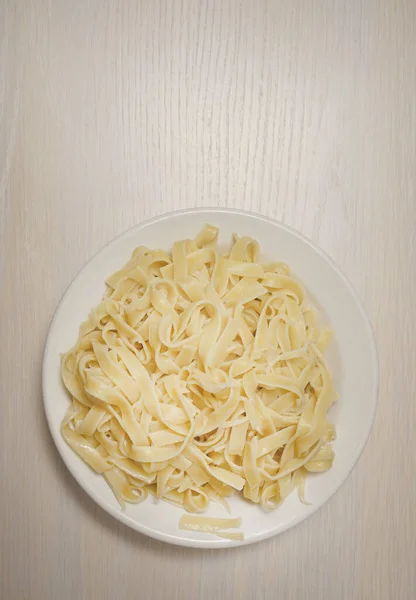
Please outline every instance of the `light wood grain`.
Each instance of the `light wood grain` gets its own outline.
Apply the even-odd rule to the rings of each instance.
[[[0,4],[0,193],[1,309],[0,596],[11,600],[148,598],[152,600],[225,599],[410,600],[416,596],[415,408],[416,266],[415,238],[416,212],[416,3],[412,0],[164,1],[41,0],[29,2],[6,0]],[[380,355],[381,381],[379,408],[370,441],[353,474],[330,502],[306,522],[279,537],[257,545],[217,552],[176,548],[141,537],[108,517],[88,499],[67,473],[52,444],[42,410],[40,373],[44,340],[54,309],[71,279],[89,257],[116,234],[143,219],[172,209],[205,205],[243,207],[274,217],[302,231],[329,252],[357,287],[374,325]]]

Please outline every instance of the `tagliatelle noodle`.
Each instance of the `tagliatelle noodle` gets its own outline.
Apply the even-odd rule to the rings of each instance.
[[[107,293],[82,326],[75,346],[61,358],[62,378],[72,400],[62,424],[62,436],[89,466],[105,478],[123,507],[125,502],[141,502],[150,493],[193,512],[204,512],[212,501],[222,501],[240,489],[246,498],[268,509],[275,508],[296,487],[303,502],[306,473],[329,470],[335,457],[331,445],[336,433],[326,416],[335,396],[328,367],[322,353],[330,339],[330,331],[318,327],[314,310],[305,303],[304,291],[284,263],[259,263],[259,244],[250,237],[236,235],[231,250],[222,254],[218,246],[218,229],[207,224],[194,240],[175,241],[171,254],[138,246],[126,265],[107,279]],[[241,534],[230,534],[215,526],[218,535],[239,540]]]

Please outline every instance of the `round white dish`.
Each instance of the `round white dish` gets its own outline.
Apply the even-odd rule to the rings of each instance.
[[[64,462],[81,487],[106,511],[121,522],[144,534],[166,542],[192,547],[221,548],[256,542],[280,533],[308,517],[327,501],[343,483],[359,458],[368,438],[374,417],[377,402],[378,372],[377,352],[371,326],[355,290],[333,261],[322,251],[299,233],[280,223],[256,214],[231,209],[201,208],[170,213],[142,223],[121,234],[95,255],[76,276],[61,301],[51,324],[45,348],[43,364],[43,391],[46,416],[56,446]],[[70,348],[76,340],[80,323],[86,319],[91,308],[98,304],[104,292],[106,277],[124,265],[137,245],[170,249],[174,241],[195,236],[206,222],[220,227],[220,242],[229,244],[233,232],[254,237],[261,245],[262,259],[284,261],[304,286],[311,301],[320,311],[321,320],[334,330],[334,338],[327,355],[339,399],[330,410],[330,419],[336,424],[337,438],[334,443],[335,459],[332,469],[327,472],[309,476],[306,486],[306,496],[311,506],[301,504],[295,491],[274,512],[268,512],[236,495],[229,500],[233,516],[242,518],[243,542],[234,542],[206,534],[179,530],[179,520],[184,511],[165,502],[150,497],[138,505],[129,505],[122,511],[114,495],[102,476],[95,474],[67,445],[60,434],[60,424],[69,404],[69,398],[60,378],[60,354]],[[227,516],[223,507],[213,504],[207,514],[211,516]]]

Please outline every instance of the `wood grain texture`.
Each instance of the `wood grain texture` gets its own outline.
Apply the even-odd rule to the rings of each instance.
[[[0,5],[0,245],[1,256],[0,455],[0,596],[11,600],[148,598],[154,600],[222,599],[410,600],[416,596],[415,408],[416,304],[415,231],[416,218],[416,3],[412,0],[160,1],[42,0],[27,2],[4,0]],[[174,209],[207,205],[238,207],[261,212],[299,229],[330,253],[357,287],[374,325],[382,370],[379,407],[370,441],[353,474],[330,502],[306,522],[276,538],[257,545],[216,552],[176,548],[144,538],[114,521],[92,503],[67,473],[52,444],[43,416],[40,378],[43,346],[51,317],[64,290],[85,261],[116,234],[145,218]]]

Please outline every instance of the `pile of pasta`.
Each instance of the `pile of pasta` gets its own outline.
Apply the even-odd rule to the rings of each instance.
[[[335,396],[327,363],[322,354],[332,334],[317,326],[315,311],[305,303],[303,289],[282,262],[259,264],[259,245],[253,238],[235,235],[231,249],[223,254],[218,247],[218,229],[207,224],[195,239],[175,242],[170,253],[138,246],[127,264],[106,280],[107,290],[103,299],[81,326],[76,345],[61,358],[62,379],[73,400],[62,424],[62,434],[69,446],[93,469],[107,480],[121,505],[143,501],[149,493],[194,512],[205,512],[211,500],[227,504],[226,498],[238,490],[249,500],[269,509],[276,507],[296,487],[303,501],[306,474],[330,469],[334,456],[331,444],[336,432],[326,416]]]

